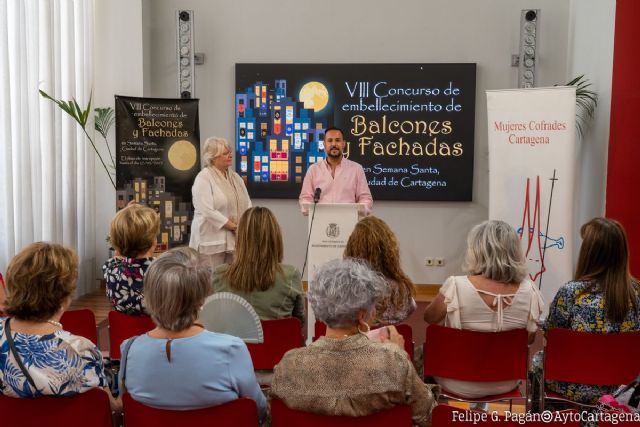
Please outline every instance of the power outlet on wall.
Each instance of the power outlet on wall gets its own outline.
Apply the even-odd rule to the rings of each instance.
[[[445,265],[445,261],[444,257],[437,257],[434,262],[435,266],[441,267]]]
[[[426,257],[425,260],[425,266],[433,266],[435,261],[433,257]]]

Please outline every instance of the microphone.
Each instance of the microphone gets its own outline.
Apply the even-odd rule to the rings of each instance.
[[[303,277],[305,269],[307,264],[309,247],[311,234],[312,231],[316,208],[316,206],[319,201],[321,192],[321,188],[317,187],[314,192],[314,197],[313,199],[314,203],[314,207],[310,223],[309,230],[308,238],[306,247],[306,251],[304,263],[301,272],[301,277]]]

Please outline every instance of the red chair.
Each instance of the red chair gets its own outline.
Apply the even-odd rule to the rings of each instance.
[[[88,309],[81,309],[77,310],[64,311],[60,321],[63,325],[63,329],[75,335],[85,337],[97,345],[98,343],[96,321],[94,313]]]
[[[580,427],[579,414],[576,410],[565,410],[550,414],[552,418],[546,422],[542,420],[542,415],[529,413],[530,418],[525,418],[526,414],[511,414],[508,416],[498,416],[496,413],[467,410],[446,405],[437,405],[432,412],[432,427],[459,427],[470,426],[468,427],[487,426],[520,427],[522,426],[547,427],[553,426]]]
[[[283,355],[289,350],[303,346],[303,340],[300,320],[292,317],[282,319],[261,321],[264,337],[264,343],[260,344],[247,344],[253,363],[254,369],[271,370],[281,360]]]
[[[171,410],[152,408],[134,400],[129,394],[125,393],[123,397],[123,408],[125,427],[163,427],[186,426],[203,426],[207,425],[225,427],[257,427],[259,423],[256,404],[252,399],[242,398],[217,406],[193,410]]]
[[[24,398],[15,398],[0,395],[1,426],[40,427],[44,426],[51,427],[67,427],[73,425],[75,420],[80,424],[95,427],[112,427],[112,420],[109,399],[107,393],[100,389],[93,389],[83,393],[69,397],[41,397],[32,399]]]
[[[437,325],[431,325],[427,328],[424,349],[424,376],[434,376],[465,381],[476,381],[483,382],[517,380],[527,380],[528,350],[528,334],[525,328],[499,332],[481,332],[468,330],[449,328]],[[443,396],[451,399],[472,402],[487,402],[503,400],[524,399],[525,397],[517,387],[511,392],[472,399],[464,398],[450,391],[443,389]]]
[[[401,324],[395,325],[400,335],[402,335],[404,339],[404,348],[408,355],[410,360],[414,361],[414,344],[412,330],[411,326],[407,324]],[[326,325],[320,321],[316,320],[314,327],[314,336],[313,341],[326,334]]]
[[[411,408],[405,405],[393,407],[384,411],[369,415],[360,417],[340,416],[328,416],[309,413],[288,408],[285,403],[277,399],[271,399],[271,407],[272,427],[324,427],[328,426],[337,427],[408,427],[412,426],[412,417]]]
[[[149,316],[131,316],[115,311],[108,312],[109,325],[110,357],[114,360],[119,360],[121,357],[120,346],[122,342],[130,337],[143,334],[155,328],[155,325]]]
[[[326,324],[318,320],[316,320],[314,324],[314,334],[313,341],[315,341],[320,337],[325,335],[326,333]]]
[[[581,332],[558,328],[553,328],[547,332],[544,356],[542,389],[546,380],[551,380],[583,384],[602,385],[613,385],[628,384],[634,380],[640,371],[640,332],[614,333],[597,333]],[[578,403],[570,400],[557,393],[544,389],[541,393],[541,410],[546,400],[559,400],[583,406],[596,406]]]

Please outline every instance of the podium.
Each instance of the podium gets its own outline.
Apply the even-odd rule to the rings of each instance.
[[[309,289],[312,285],[312,281],[319,266],[328,261],[335,259],[341,259],[349,237],[359,219],[366,215],[366,205],[362,203],[321,203],[315,204],[309,203],[304,205],[308,210],[308,232],[310,236],[307,257],[308,261],[307,278]],[[311,342],[314,334],[315,316],[310,305],[307,306],[307,343]]]

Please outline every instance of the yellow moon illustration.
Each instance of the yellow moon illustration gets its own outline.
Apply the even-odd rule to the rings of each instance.
[[[171,165],[176,169],[182,171],[190,170],[195,165],[197,158],[197,152],[195,146],[190,142],[186,140],[178,140],[171,145],[168,152],[168,159]]]
[[[329,100],[329,94],[327,89],[324,84],[314,81],[304,84],[299,93],[299,100],[304,103],[304,107],[308,109],[312,109],[316,112],[321,111],[327,104]]]

